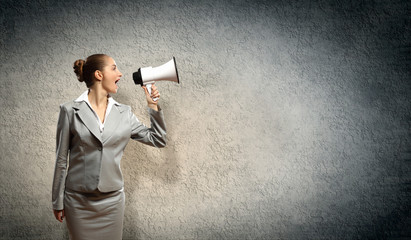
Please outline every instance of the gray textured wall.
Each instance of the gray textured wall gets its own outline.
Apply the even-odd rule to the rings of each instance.
[[[394,0],[356,1],[224,1],[218,0],[188,1],[58,1],[44,0],[22,1],[1,0],[0,31],[1,135],[0,239],[68,239],[66,227],[54,219],[51,208],[51,185],[54,166],[55,131],[60,103],[74,99],[85,90],[85,85],[77,81],[72,69],[72,62],[94,53],[107,53],[113,57],[124,75],[115,100],[130,105],[142,122],[149,123],[142,90],[132,82],[131,75],[137,68],[150,65],[157,66],[176,56],[182,84],[163,82],[157,84],[162,94],[161,102],[168,126],[168,146],[164,149],[153,149],[134,142],[128,143],[122,163],[126,186],[126,206],[124,239],[395,239],[411,237],[406,227],[410,225],[411,100],[410,65],[410,2]]]

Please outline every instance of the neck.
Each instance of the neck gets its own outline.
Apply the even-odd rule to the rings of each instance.
[[[108,99],[108,94],[105,90],[97,88],[91,88],[89,89],[88,98],[90,103],[98,107],[103,107],[107,105]]]

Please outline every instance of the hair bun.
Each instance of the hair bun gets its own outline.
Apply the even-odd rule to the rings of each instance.
[[[85,63],[86,62],[82,59],[79,59],[75,61],[73,67],[75,74],[76,74],[79,81],[82,82],[84,81],[83,74],[83,67]]]

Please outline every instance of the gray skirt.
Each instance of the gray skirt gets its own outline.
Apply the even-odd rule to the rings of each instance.
[[[94,240],[92,239],[101,240],[122,240],[123,220],[124,214],[125,198],[123,189],[117,191],[106,193],[102,193],[97,191],[92,193],[85,193],[77,192],[66,189],[64,197],[64,206],[67,226],[70,234],[70,239],[75,240]]]

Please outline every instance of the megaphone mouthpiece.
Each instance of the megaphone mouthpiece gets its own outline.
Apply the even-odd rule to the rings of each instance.
[[[176,75],[177,82],[179,85],[179,77],[176,63],[174,55],[172,60],[174,64],[174,67]]]
[[[133,73],[133,78],[134,82],[136,85],[139,84],[142,86],[144,85],[143,82],[141,74],[141,70],[139,67],[138,71]]]

